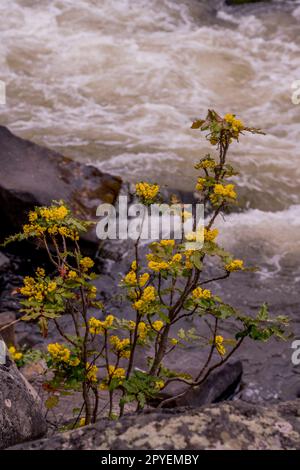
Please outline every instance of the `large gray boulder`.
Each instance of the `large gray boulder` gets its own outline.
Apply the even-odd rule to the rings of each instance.
[[[77,162],[65,157],[54,151],[18,137],[13,134],[4,126],[0,126],[0,214],[1,220],[0,239],[19,230],[21,226],[25,221],[25,214],[36,205],[48,205],[53,200],[62,199],[69,204],[76,213],[84,218],[95,219],[97,206],[102,202],[114,203],[119,193],[121,185],[121,179],[101,172],[97,168]],[[97,242],[94,228],[87,239],[92,242]]]
[[[36,392],[18,370],[16,366],[9,356],[4,342],[0,337],[0,449],[29,440],[35,439],[46,434],[47,428],[45,417],[45,411],[39,398]]]
[[[261,450],[265,449],[272,450],[300,449],[300,400],[273,405],[269,405],[265,407],[249,404],[241,401],[225,402],[196,409],[182,409],[164,410],[127,416],[115,423],[104,420],[92,425],[69,432],[57,434],[52,437],[16,446],[13,449],[66,450],[137,450],[141,449],[152,450]]]

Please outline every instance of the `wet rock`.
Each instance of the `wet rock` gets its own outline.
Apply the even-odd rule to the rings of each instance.
[[[100,421],[96,424],[33,442],[12,447],[16,449],[66,450],[70,449],[83,450],[137,450],[141,449],[152,450],[182,450],[186,449],[205,450],[264,450],[279,450],[300,449],[300,400],[265,407],[247,404],[241,401],[225,402],[194,409],[180,408],[126,416],[115,424],[106,420]]]
[[[15,345],[16,342],[15,337],[15,327],[12,323],[16,320],[16,316],[14,312],[0,312],[0,333],[7,346]],[[1,329],[5,327],[7,328],[3,329]]]
[[[4,270],[9,266],[10,262],[9,258],[2,253],[0,251],[0,273]]]
[[[121,186],[121,179],[104,173],[92,166],[85,165],[65,157],[54,151],[18,137],[11,133],[6,127],[0,126],[0,159],[1,163],[0,170],[0,209],[1,223],[0,236],[1,240],[6,236],[19,230],[26,219],[26,213],[36,205],[47,205],[53,200],[64,199],[78,215],[91,220],[95,219],[97,206],[102,202],[114,203]],[[91,232],[85,236],[86,241],[98,244],[94,227]]]
[[[41,437],[46,434],[47,428],[43,408],[40,400],[36,392],[18,370],[16,366],[3,347],[4,343],[0,337],[2,355],[0,358],[0,449],[29,440]]]
[[[167,402],[165,406],[169,408],[184,406],[197,407],[207,404],[214,403],[231,398],[241,382],[243,371],[243,367],[241,361],[236,361],[225,365],[220,369],[212,373],[202,385],[191,389],[183,396]],[[157,406],[160,400],[165,399],[171,399],[176,396],[185,391],[187,386],[179,382],[173,382],[160,397],[156,401]]]

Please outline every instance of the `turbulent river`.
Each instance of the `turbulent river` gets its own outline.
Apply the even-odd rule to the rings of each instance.
[[[300,105],[292,104],[292,83],[300,78],[299,44],[300,40],[300,1],[277,1],[240,7],[228,7],[220,0],[205,1],[195,0],[1,0],[0,79],[6,83],[7,103],[0,106],[1,122],[19,135],[56,149],[70,156],[132,181],[145,178],[169,187],[190,190],[195,176],[192,164],[208,150],[207,145],[197,132],[190,129],[192,120],[205,114],[207,108],[215,108],[219,113],[234,112],[248,124],[264,129],[267,135],[246,137],[233,146],[231,158],[243,174],[236,179],[244,211],[228,216],[224,224],[223,240],[227,246],[247,255],[263,267],[257,278],[269,300],[282,313],[291,314],[299,328],[298,291],[300,287],[300,246],[299,129]],[[245,286],[238,292],[244,302],[252,299]],[[285,348],[286,362],[290,353]]]
[[[191,120],[203,115],[209,106],[221,112],[235,112],[247,123],[264,129],[268,135],[242,138],[242,143],[233,146],[232,159],[242,172],[238,184],[246,213],[238,218],[249,244],[258,239],[265,245],[272,245],[273,257],[267,256],[274,270],[278,269],[281,259],[293,251],[292,261],[300,258],[300,246],[299,131],[300,105],[291,104],[292,83],[300,78],[299,39],[300,1],[280,1],[235,8],[223,6],[223,1],[173,0],[44,0],[2,0],[0,4],[1,24],[0,62],[1,77],[7,88],[7,104],[0,106],[1,122],[20,135],[59,150],[75,158],[92,163],[105,170],[131,180],[145,177],[170,187],[191,189],[194,177],[193,162],[208,149],[198,132],[190,130]]]

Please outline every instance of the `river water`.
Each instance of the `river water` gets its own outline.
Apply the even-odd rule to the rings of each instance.
[[[281,256],[293,250],[300,256],[299,237],[300,233],[299,132],[300,105],[291,104],[292,83],[300,78],[299,42],[300,1],[278,1],[241,7],[225,7],[222,1],[175,0],[50,0],[2,0],[0,4],[1,24],[0,62],[1,78],[7,86],[7,106],[1,106],[1,122],[18,134],[61,151],[66,154],[133,181],[144,177],[171,187],[191,189],[195,175],[192,163],[209,148],[198,132],[190,130],[192,120],[205,114],[208,106],[222,113],[235,111],[247,124],[263,128],[268,136],[247,136],[232,148],[232,160],[243,174],[238,180],[243,207],[249,210],[238,220],[251,227],[250,242],[253,235],[273,247],[273,254]]]
[[[9,0],[1,0],[0,79],[6,83],[8,104],[0,106],[1,122],[19,135],[58,150],[71,157],[86,162],[131,181],[147,178],[169,187],[190,190],[195,176],[192,164],[209,149],[199,132],[190,130],[192,119],[205,115],[207,108],[215,108],[219,113],[234,112],[249,125],[263,128],[268,135],[243,137],[240,144],[233,144],[231,158],[242,174],[237,180],[243,212],[230,214],[222,224],[224,245],[260,264],[262,270],[255,279],[257,299],[262,291],[278,313],[290,314],[299,333],[300,242],[299,133],[300,105],[292,104],[292,83],[300,78],[300,1],[276,1],[240,7],[226,7],[221,0],[203,1],[195,0]],[[238,303],[257,303],[245,285],[239,291]],[[281,372],[289,361],[290,344],[285,347],[285,362],[281,364]]]

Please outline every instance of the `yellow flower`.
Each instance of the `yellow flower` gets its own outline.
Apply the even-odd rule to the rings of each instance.
[[[92,316],[89,320],[89,332],[94,335],[99,334],[104,334],[104,331],[112,326],[114,321],[114,316],[112,315],[108,315],[105,319],[104,321],[99,320]]]
[[[86,420],[83,416],[83,418],[80,418],[79,425],[81,427],[85,426],[86,422]]]
[[[58,343],[53,343],[48,345],[47,349],[52,359],[56,362],[63,362],[68,363],[70,358],[71,353],[69,349]]]
[[[138,325],[138,333],[139,339],[143,341],[144,340],[147,338],[147,333],[148,335],[149,328],[144,322],[140,322]]]
[[[110,342],[114,349],[116,353],[118,353],[120,357],[127,358],[127,360],[130,356],[130,351],[128,348],[130,345],[130,340],[126,338],[122,340],[117,336],[111,336],[110,338]]]
[[[95,365],[91,365],[91,364],[87,362],[86,367],[86,372],[87,370],[86,376],[87,380],[91,382],[97,382],[97,377],[98,367]]]
[[[178,343],[178,339],[174,338],[171,338],[170,341],[173,346],[176,346]]]
[[[127,325],[130,330],[134,330],[135,329],[136,323],[134,322],[135,321],[129,320],[127,324]]]
[[[110,365],[109,364],[108,370],[108,374],[111,379],[115,378],[120,380],[119,384],[121,384],[123,379],[125,379],[126,373],[124,368],[114,367],[116,366]]]
[[[88,325],[89,323],[89,332],[94,335],[99,334],[103,334],[104,332],[104,322],[99,320],[94,317],[91,317],[89,320]]]
[[[195,189],[198,191],[202,191],[204,189],[206,180],[206,179],[201,177],[197,179],[197,183]]]
[[[176,263],[181,261],[182,259],[182,255],[178,253],[176,254],[172,257],[172,262]]]
[[[57,286],[56,282],[54,281],[50,281],[48,285],[48,292],[50,292],[50,293],[56,290]]]
[[[80,364],[80,360],[77,356],[76,358],[72,359],[69,360],[69,365],[73,367],[75,367],[79,365]]]
[[[224,340],[225,339],[221,336],[219,335],[215,337],[215,346],[220,355],[224,356],[226,354],[226,350],[223,344]]]
[[[36,271],[36,274],[41,277],[45,277],[45,270],[42,268],[38,267]]]
[[[216,164],[216,162],[214,160],[210,159],[204,159],[206,160],[202,160],[201,164],[200,162],[200,167],[204,169],[211,169],[215,168]]]
[[[84,271],[86,271],[94,266],[94,262],[93,261],[90,257],[85,257],[80,260],[80,264]]]
[[[93,299],[96,298],[97,292],[97,288],[95,286],[91,286],[89,290],[89,298]]]
[[[169,264],[167,262],[163,261],[149,261],[148,266],[149,269],[155,272],[159,272],[162,270],[166,270],[169,268]]]
[[[211,299],[211,292],[207,289],[203,289],[200,287],[198,287],[192,291],[192,296],[194,300],[201,299],[207,299],[205,300]]]
[[[105,328],[110,328],[112,326],[115,319],[116,318],[112,315],[107,315],[109,316],[106,316],[104,324],[105,324]]]
[[[12,346],[8,348],[9,352],[11,356],[14,361],[18,361],[22,359],[23,357],[23,353],[19,352],[18,352],[14,346]]]
[[[129,271],[124,278],[124,282],[129,285],[131,286],[135,286],[137,282],[137,279],[136,272],[132,270],[133,271]]]
[[[67,276],[68,278],[73,280],[77,278],[77,272],[73,270],[69,271]]]
[[[235,271],[242,270],[244,269],[244,265],[243,260],[237,259],[235,259],[224,266],[224,267],[227,272],[231,272]]]
[[[163,380],[159,380],[155,382],[155,389],[160,390],[165,386],[165,384]]]
[[[32,211],[30,211],[29,214],[28,218],[30,222],[35,222],[37,220],[38,216],[36,212]]]
[[[162,321],[158,320],[152,323],[152,327],[155,331],[159,331],[163,328],[164,324]]]
[[[164,247],[174,247],[175,245],[175,240],[171,239],[160,240],[160,245]]]
[[[55,221],[55,220],[59,221],[63,220],[67,216],[69,212],[67,208],[63,205],[58,207],[53,206],[49,207],[41,207],[39,211],[42,218],[49,222],[50,221]]]
[[[142,274],[139,278],[139,283],[140,287],[144,287],[147,282],[148,282],[150,275],[147,273]]]
[[[43,294],[41,292],[37,292],[34,297],[35,297],[35,300],[39,301],[37,302],[42,302],[44,298]]]
[[[69,235],[69,231],[67,227],[62,227],[58,228],[58,231],[60,235],[67,237]]]
[[[156,298],[156,292],[155,287],[151,286],[149,286],[145,288],[142,295],[142,300],[144,300],[146,302],[150,302],[155,300]]]
[[[235,200],[237,196],[235,189],[235,186],[232,184],[224,185],[220,183],[214,185],[213,194],[210,195],[211,202],[214,204],[218,203],[221,200],[226,199],[226,198]]]
[[[219,233],[218,229],[214,229],[210,230],[211,229],[204,228],[204,240],[207,241],[213,242],[215,240]]]
[[[159,186],[155,184],[151,184],[144,182],[139,182],[141,183],[137,183],[135,187],[137,196],[141,198],[144,203],[150,203],[155,200],[155,199],[159,192]]]
[[[131,264],[131,269],[134,271],[138,270],[137,269],[137,263],[135,259]]]
[[[236,138],[238,136],[239,132],[243,130],[244,129],[244,125],[243,121],[235,118],[235,115],[228,113],[224,116],[224,120],[230,125],[232,130],[236,135],[233,136]]]

